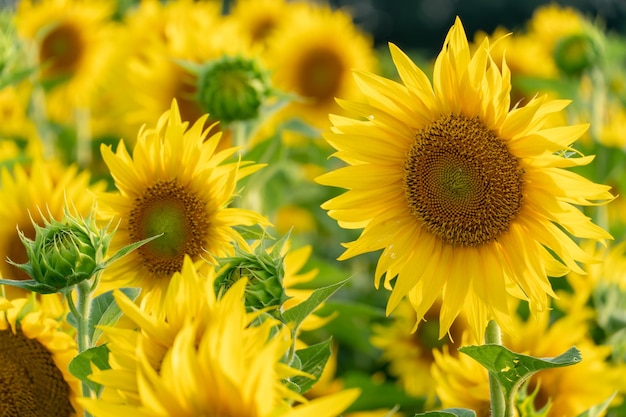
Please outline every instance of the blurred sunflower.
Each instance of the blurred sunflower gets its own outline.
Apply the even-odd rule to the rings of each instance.
[[[518,319],[515,325],[515,336],[503,337],[503,344],[513,351],[536,357],[556,357],[574,345],[580,350],[583,360],[573,366],[543,370],[537,373],[530,378],[527,388],[529,394],[537,389],[534,399],[534,408],[538,410],[549,404],[548,417],[577,416],[593,406],[601,403],[611,396],[617,390],[618,396],[615,401],[618,402],[625,390],[623,382],[624,365],[615,365],[606,361],[612,349],[608,346],[598,346],[588,336],[588,323],[590,311],[586,309],[581,309],[550,323],[550,312],[544,312],[525,322]],[[469,407],[478,411],[478,417],[487,417],[489,413],[489,391],[487,371],[475,361],[465,355],[454,357],[444,352],[436,354],[433,372],[436,382],[436,389],[444,407]]]
[[[341,100],[342,107],[356,115],[357,119],[333,116],[333,130],[324,137],[338,151],[333,155],[350,165],[318,177],[318,183],[348,189],[345,193],[324,203],[322,207],[346,229],[364,229],[356,241],[344,245],[348,248],[339,259],[343,260],[359,254],[383,249],[374,275],[377,288],[383,275],[385,288],[392,290],[387,306],[387,313],[392,312],[404,296],[410,295],[419,322],[441,295],[440,337],[444,336],[464,305],[476,340],[482,334],[489,319],[494,319],[507,330],[512,312],[507,304],[510,296],[529,301],[532,312],[545,310],[554,294],[547,276],[562,276],[570,270],[582,272],[578,262],[588,263],[594,260],[578,246],[571,236],[598,240],[612,238],[574,206],[605,202],[613,198],[607,186],[596,184],[563,168],[589,164],[591,157],[565,158],[563,152],[588,129],[586,124],[545,128],[546,118],[567,106],[567,101],[535,97],[522,107],[510,109],[510,74],[504,62],[501,71],[490,58],[487,40],[472,56],[461,21],[457,18],[435,63],[432,87],[426,75],[395,45],[389,45],[403,85],[366,72],[356,72],[356,79],[368,99],[367,104]]]
[[[349,390],[314,401],[308,402],[285,385],[283,380],[303,373],[281,362],[291,343],[287,327],[276,328],[276,322],[269,318],[258,325],[252,325],[260,313],[247,313],[243,302],[246,280],[240,280],[218,298],[213,288],[214,272],[200,277],[189,257],[185,257],[182,271],[172,277],[164,304],[165,315],[158,317],[141,310],[118,292],[116,298],[125,314],[138,326],[138,330],[105,329],[110,342],[112,369],[94,373],[91,378],[105,386],[100,400],[83,399],[82,403],[88,411],[98,417],[125,415],[150,416],[242,415],[303,417],[308,416],[336,416],[355,400],[359,391]],[[186,307],[179,304],[181,296],[187,300]],[[292,401],[305,402],[295,407],[290,406]]]
[[[233,20],[234,24],[238,27],[243,37],[252,45],[266,46],[267,40],[278,28],[290,24],[291,20],[290,12],[297,7],[298,2],[289,2],[285,0],[236,0],[226,18]]]
[[[66,103],[82,106],[87,104],[93,91],[102,86],[102,81],[106,78],[107,70],[114,62],[108,59],[114,50],[114,43],[110,36],[112,25],[111,18],[115,8],[115,2],[109,1],[48,0],[36,2],[29,0],[19,2],[15,16],[16,26],[19,36],[31,44],[36,63],[40,65],[40,78],[42,83],[53,88],[53,94],[61,94]]]
[[[15,164],[11,170],[3,167],[1,174],[0,199],[4,202],[0,206],[0,215],[3,220],[0,224],[0,261],[0,272],[4,278],[21,280],[30,279],[25,272],[5,261],[8,258],[17,263],[23,263],[27,261],[26,249],[19,237],[18,230],[30,239],[34,239],[35,231],[32,222],[43,225],[43,215],[47,218],[51,217],[59,219],[63,217],[66,204],[77,209],[77,213],[86,216],[93,206],[96,194],[105,190],[105,182],[91,183],[91,174],[87,171],[79,171],[76,166],[64,167],[59,162],[36,159],[29,164]],[[12,287],[4,287],[8,298],[27,294],[22,290]]]
[[[273,75],[273,82],[277,89],[295,94],[300,97],[288,103],[276,116],[280,120],[299,117],[316,127],[325,128],[328,124],[328,113],[341,111],[335,101],[335,97],[355,98],[362,96],[353,79],[351,71],[355,69],[374,71],[377,64],[373,47],[373,40],[355,26],[350,15],[340,10],[332,10],[329,5],[313,4],[302,2],[290,12],[290,24],[278,27],[267,39],[267,49],[264,55],[264,62]]]
[[[3,382],[0,392],[0,415],[31,417],[49,415],[54,410],[55,415],[61,417],[82,416],[82,410],[76,401],[80,394],[80,382],[69,373],[68,366],[70,362],[77,353],[75,341],[71,336],[63,332],[58,321],[48,316],[46,311],[41,308],[33,298],[28,299],[20,298],[9,301],[0,297],[0,364],[0,378]]]
[[[434,361],[434,350],[441,351],[444,347],[455,356],[462,339],[463,332],[467,329],[466,321],[462,316],[454,322],[448,333],[443,339],[439,339],[439,325],[438,320],[440,303],[434,304],[424,317],[425,322],[415,329],[416,321],[415,312],[409,301],[404,299],[393,313],[389,322],[372,324],[371,345],[381,350],[381,360],[389,364],[389,373],[396,378],[407,394],[417,397],[426,397],[426,407],[434,405],[435,401],[435,387],[434,380],[431,374],[431,367]]]
[[[166,287],[172,274],[180,270],[185,254],[196,260],[205,256],[210,259],[230,255],[235,241],[244,248],[247,244],[234,226],[247,225],[268,225],[267,220],[259,214],[245,209],[228,207],[235,192],[237,181],[263,167],[249,162],[225,162],[237,152],[237,147],[215,152],[220,140],[219,134],[208,137],[208,130],[202,130],[207,116],[201,117],[188,129],[189,122],[182,122],[178,104],[173,100],[170,110],[164,113],[154,129],[141,129],[131,157],[122,140],[115,153],[106,145],[101,148],[103,158],[110,171],[118,192],[108,192],[99,196],[103,216],[119,220],[119,225],[109,247],[112,253],[129,244],[163,233],[162,237],[150,242],[111,265],[103,276],[103,281],[118,286],[140,286],[144,295],[154,290],[157,297]]]
[[[257,62],[257,55],[238,34],[238,29],[232,21],[223,17],[217,3],[188,1],[170,2],[146,1],[126,18],[129,38],[135,46],[135,53],[130,56],[125,85],[131,93],[128,98],[132,104],[126,116],[127,124],[137,127],[144,123],[153,124],[163,112],[168,109],[173,98],[178,102],[183,119],[194,122],[208,112],[207,126],[213,126],[215,132],[222,130],[224,135],[221,146],[229,144],[231,132],[227,125],[230,121],[222,110],[228,108],[228,104],[237,103],[248,85],[239,84],[241,74],[249,74],[235,65],[231,72],[220,70],[205,77],[204,72],[209,64],[226,60]],[[226,91],[237,97],[227,95],[226,106],[220,98]],[[211,87],[217,79],[218,88]],[[220,120],[220,124],[213,123]]]

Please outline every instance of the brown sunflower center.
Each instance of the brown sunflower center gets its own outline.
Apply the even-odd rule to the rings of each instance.
[[[300,69],[297,84],[298,93],[305,97],[310,97],[315,99],[320,102],[334,100],[340,87],[345,68],[342,59],[334,52],[330,50],[320,48],[310,51],[304,58],[300,64]]]
[[[180,271],[185,254],[194,257],[201,253],[206,244],[209,222],[205,204],[197,195],[181,185],[175,180],[159,181],[145,190],[144,194],[135,200],[135,208],[131,211],[129,219],[129,233],[132,241],[139,241],[163,233],[162,236],[140,247],[138,252],[150,272],[160,276],[169,276],[175,272]]]
[[[16,335],[10,330],[0,330],[0,416],[11,416],[38,417],[53,414],[57,416],[70,416],[74,412],[70,400],[70,389],[63,377],[63,373],[56,365],[50,352],[39,341],[25,337],[19,330]]]
[[[459,246],[479,246],[494,240],[507,229],[523,205],[523,173],[515,156],[511,154],[505,144],[477,118],[470,119],[462,115],[453,114],[442,118],[418,132],[405,160],[403,184],[406,197],[411,213],[421,221],[426,229],[448,244]]]
[[[44,69],[43,72],[45,78],[69,77],[77,71],[85,48],[85,43],[79,30],[71,24],[61,24],[49,30],[41,42],[39,53],[39,57]]]

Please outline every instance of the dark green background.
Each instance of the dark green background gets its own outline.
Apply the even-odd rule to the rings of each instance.
[[[606,25],[607,29],[626,33],[626,0],[563,0],[559,1],[533,0],[331,0],[331,5],[348,7],[358,24],[366,31],[374,34],[377,45],[383,45],[390,41],[405,49],[422,49],[431,54],[438,53],[447,32],[457,15],[461,18],[470,40],[477,29],[491,33],[499,24],[511,30],[519,29],[531,16],[536,7],[550,3],[572,6],[593,18],[599,17]]]

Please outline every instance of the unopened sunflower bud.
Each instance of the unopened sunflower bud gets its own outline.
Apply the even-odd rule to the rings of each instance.
[[[577,76],[594,65],[598,65],[601,59],[601,46],[599,41],[592,34],[583,32],[570,35],[559,40],[556,45],[554,51],[554,57],[557,67],[564,73],[568,75]]]
[[[234,256],[226,258],[220,260],[221,267],[219,276],[215,282],[216,293],[224,292],[240,279],[247,278],[247,284],[244,296],[246,307],[250,310],[258,310],[276,307],[275,309],[269,309],[268,312],[278,319],[281,315],[280,308],[287,299],[283,283],[284,269],[284,258],[273,251],[268,253],[261,244],[253,253],[237,247]]]
[[[91,278],[103,267],[102,260],[107,251],[112,235],[96,227],[95,221],[90,215],[86,218],[77,218],[66,211],[64,218],[60,221],[53,218],[45,219],[43,227],[33,222],[36,234],[34,240],[29,239],[20,231],[20,237],[26,249],[28,260],[25,264],[18,264],[9,260],[9,262],[27,273],[35,281],[27,288],[42,294],[54,293],[73,286]]]
[[[269,78],[257,61],[237,56],[223,56],[222,58],[212,61],[199,68],[197,93],[198,101],[204,111],[210,114],[211,118],[225,123],[248,120],[258,117],[260,109],[271,93]]]

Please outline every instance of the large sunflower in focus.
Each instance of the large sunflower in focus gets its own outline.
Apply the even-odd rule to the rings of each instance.
[[[38,417],[53,412],[55,416],[64,417],[79,416],[83,413],[76,400],[80,393],[80,382],[68,372],[68,365],[77,353],[75,342],[72,337],[61,331],[60,323],[51,317],[32,299],[28,300],[21,298],[10,301],[0,297],[0,379],[3,383],[0,387],[0,415],[5,416]]]
[[[123,285],[143,287],[144,292],[165,288],[172,274],[180,270],[185,254],[194,259],[228,256],[233,249],[233,242],[246,246],[246,242],[234,227],[242,225],[268,224],[262,216],[249,210],[229,207],[238,180],[258,170],[262,166],[243,162],[225,162],[237,152],[237,147],[215,152],[220,140],[219,134],[208,137],[208,130],[203,128],[207,116],[201,117],[189,128],[187,122],[182,122],[177,103],[173,101],[170,110],[164,113],[155,128],[141,130],[131,156],[121,141],[115,153],[107,146],[102,146],[102,155],[119,192],[102,194],[100,198],[102,213],[120,221],[110,248],[112,253],[131,243],[161,234],[163,236],[146,244],[113,264],[106,271],[103,280]]]
[[[283,380],[303,373],[281,362],[291,343],[288,328],[276,329],[274,320],[268,319],[257,325],[253,324],[260,313],[247,313],[243,302],[246,280],[240,280],[219,297],[213,289],[215,275],[213,270],[205,276],[199,275],[190,259],[186,256],[181,273],[175,273],[168,288],[163,311],[155,315],[139,308],[118,292],[116,298],[122,309],[137,326],[138,330],[107,328],[105,332],[109,338],[111,369],[97,372],[92,377],[105,387],[100,400],[82,400],[88,411],[97,417],[126,415],[147,416],[278,416],[309,417],[336,416],[354,401],[357,391],[349,390],[295,407],[290,406],[293,401],[307,401],[286,386]],[[181,306],[180,299],[186,299],[189,305]]]
[[[372,72],[376,65],[372,39],[358,29],[354,24],[350,15],[340,10],[333,10],[329,6],[308,4],[303,2],[290,11],[291,24],[278,27],[267,39],[267,46],[265,61],[272,72],[274,85],[279,89],[291,93],[296,94],[299,98],[289,103],[280,113],[279,117],[283,120],[287,118],[300,117],[317,127],[326,127],[328,123],[328,113],[340,111],[335,102],[335,97],[360,98],[360,93],[352,77],[351,70],[356,69]]]
[[[24,271],[6,262],[7,258],[17,263],[24,263],[28,260],[26,250],[19,237],[18,230],[30,239],[35,239],[35,231],[32,222],[43,225],[44,218],[62,218],[67,204],[81,214],[86,216],[93,206],[96,193],[104,191],[105,183],[91,184],[91,174],[87,171],[79,172],[76,166],[65,167],[57,162],[35,159],[31,164],[25,165],[15,164],[11,171],[5,167],[1,172],[0,203],[0,216],[3,220],[0,225],[0,272],[4,278],[22,280],[31,279]],[[23,290],[12,287],[5,287],[6,295],[10,297],[26,294]]]
[[[522,107],[510,109],[510,74],[504,62],[501,70],[490,58],[487,40],[471,55],[462,23],[457,19],[447,36],[442,51],[435,61],[432,87],[426,75],[394,45],[389,46],[403,84],[360,71],[355,78],[368,99],[366,103],[339,101],[343,108],[353,113],[356,118],[333,116],[333,130],[324,137],[337,151],[334,155],[349,165],[317,178],[320,183],[347,189],[345,193],[323,204],[323,208],[345,228],[364,229],[356,241],[346,244],[347,249],[340,259],[382,249],[375,273],[377,287],[383,275],[385,287],[392,290],[387,307],[388,314],[409,294],[420,321],[438,297],[442,296],[440,337],[444,336],[464,304],[468,307],[468,318],[478,340],[490,318],[496,319],[506,330],[511,312],[506,299],[511,296],[529,301],[533,312],[544,310],[549,306],[548,295],[554,295],[547,276],[562,276],[568,271],[582,271],[578,263],[594,261],[572,238],[606,239],[611,237],[574,206],[610,200],[609,187],[593,183],[578,175],[562,169],[590,163],[591,157],[569,158],[565,153],[588,127],[581,125],[545,128],[544,123],[551,114],[562,110],[569,102],[536,97]]]

